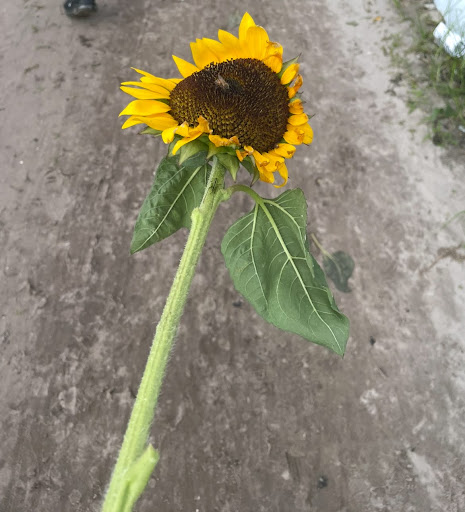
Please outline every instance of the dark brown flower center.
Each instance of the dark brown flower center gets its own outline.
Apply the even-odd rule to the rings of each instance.
[[[185,122],[192,126],[197,125],[199,116],[203,116],[208,121],[213,134],[228,138],[237,136],[242,146],[248,145],[261,152],[269,151],[275,147],[285,132],[289,115],[287,87],[283,86],[278,75],[258,59],[237,59],[215,64],[211,64],[181,81],[170,94],[171,115],[180,123]]]

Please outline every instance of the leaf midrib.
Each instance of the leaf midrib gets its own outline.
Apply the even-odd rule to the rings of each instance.
[[[144,240],[136,250],[135,252],[141,250],[141,248],[145,247],[148,242],[154,237],[160,228],[164,223],[166,219],[174,207],[177,202],[196,175],[203,166],[201,165],[195,170],[176,196],[175,200],[171,204],[163,218],[159,223],[155,230],[151,234],[151,235]],[[167,180],[160,188],[164,186],[170,180]],[[186,167],[182,167],[179,172],[187,168]]]
[[[263,210],[273,228],[278,239],[284,251],[294,270],[295,274],[296,274],[308,300],[317,316],[320,320],[327,328],[333,337],[336,344],[340,352],[342,353],[342,349],[337,338],[335,334],[331,328],[324,320],[320,315],[318,311],[315,307],[312,300],[307,291],[307,289],[303,282],[302,277],[300,273],[294,263],[293,259],[287,249],[287,247],[275,222],[265,203],[270,203],[274,206],[276,203],[267,200],[263,200],[257,203],[257,207],[260,206]],[[295,219],[286,212],[287,215],[291,217],[296,224]],[[283,309],[283,313],[285,313]],[[299,231],[300,233],[300,226]]]

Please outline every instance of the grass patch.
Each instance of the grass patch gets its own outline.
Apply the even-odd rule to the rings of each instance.
[[[411,111],[421,108],[426,114],[425,120],[430,128],[430,135],[433,142],[438,145],[459,145],[465,147],[465,78],[465,58],[453,58],[434,42],[433,31],[440,20],[438,11],[425,9],[424,3],[416,0],[412,1],[393,0],[394,5],[402,18],[410,23],[411,30],[409,36],[396,34],[390,38],[390,42],[385,51],[390,55],[393,65],[402,70],[409,84],[408,105]]]

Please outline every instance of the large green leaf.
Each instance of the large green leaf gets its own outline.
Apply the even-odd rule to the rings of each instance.
[[[192,209],[200,205],[208,179],[209,167],[206,161],[206,153],[201,153],[186,160],[180,166],[178,157],[165,157],[159,164],[152,187],[141,208],[135,227],[131,247],[131,254],[139,251],[171,235],[183,227],[190,227]]]
[[[280,328],[300,335],[308,340],[327,347],[343,356],[349,333],[349,321],[337,308],[323,272],[316,261],[309,253],[306,232],[306,200],[300,188],[282,193],[276,200],[258,199],[253,211],[241,218],[227,231],[222,244],[222,252],[236,288],[255,308],[263,318]]]

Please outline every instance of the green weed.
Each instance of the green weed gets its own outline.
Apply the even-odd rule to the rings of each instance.
[[[465,145],[465,135],[463,131],[465,127],[465,58],[456,58],[449,55],[434,42],[433,32],[438,20],[433,20],[421,1],[392,0],[402,19],[410,23],[411,31],[409,39],[400,34],[394,34],[390,39],[390,44],[386,52],[390,56],[392,64],[396,67],[402,69],[406,76],[409,87],[408,105],[411,112],[420,107],[425,113],[425,121],[430,128],[430,137],[436,145]]]

